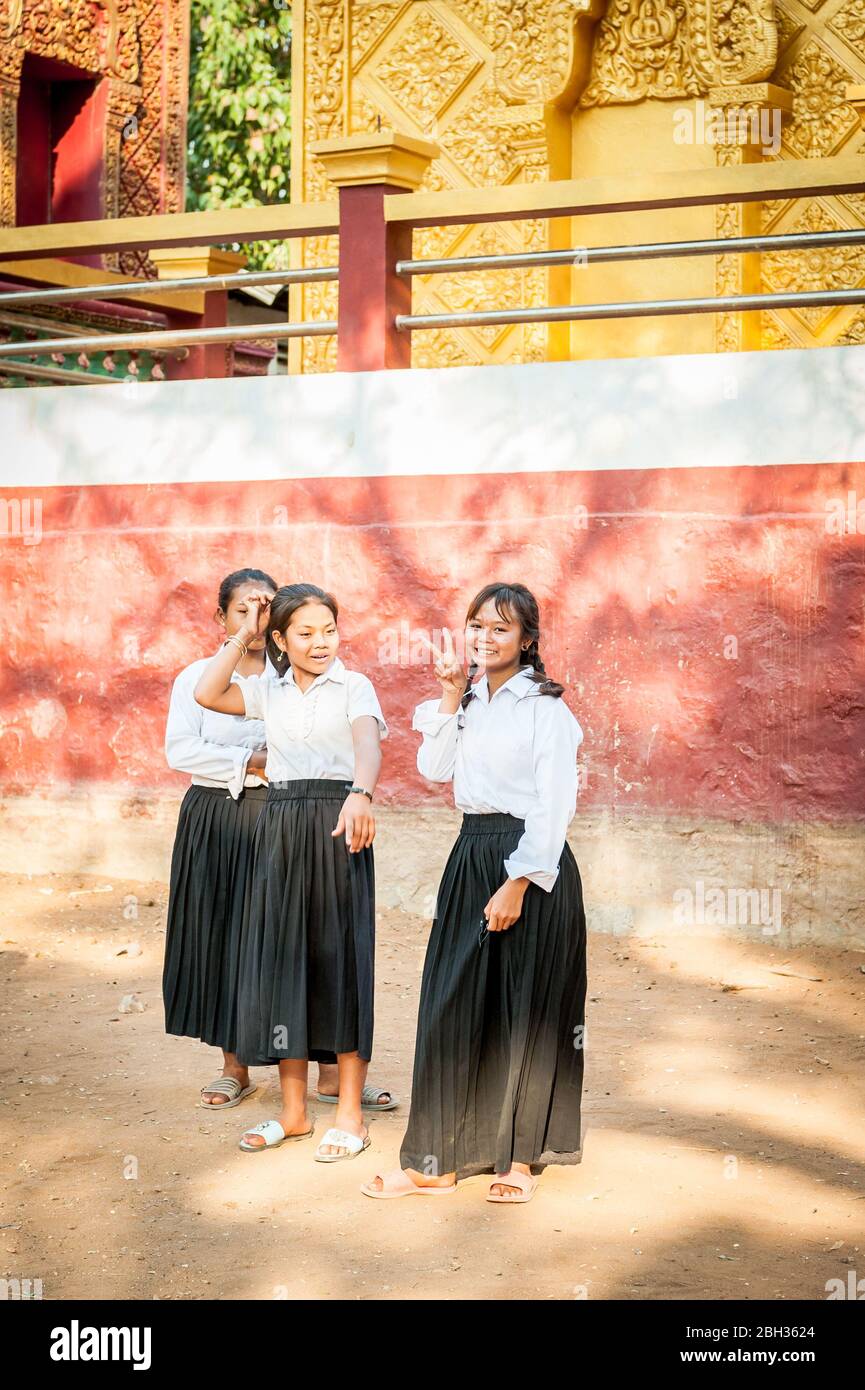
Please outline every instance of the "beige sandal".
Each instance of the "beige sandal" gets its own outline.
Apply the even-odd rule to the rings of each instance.
[[[486,1196],[487,1201],[501,1204],[518,1203],[524,1203],[530,1201],[537,1186],[537,1178],[512,1169],[507,1174],[496,1174],[490,1185],[490,1189],[497,1184],[510,1187],[515,1187],[519,1189],[519,1194],[508,1194],[496,1195],[491,1192]]]
[[[412,1195],[433,1196],[447,1195],[456,1191],[457,1183],[446,1186],[424,1186],[416,1184],[401,1168],[384,1174],[376,1174],[382,1183],[382,1190],[376,1190],[368,1183],[361,1186],[361,1192],[370,1197],[380,1199],[388,1199]]]

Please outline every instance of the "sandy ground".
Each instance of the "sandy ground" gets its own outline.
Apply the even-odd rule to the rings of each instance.
[[[483,1202],[488,1179],[467,1180],[453,1198],[375,1203],[359,1194],[359,1183],[396,1163],[406,1108],[371,1119],[372,1148],[354,1161],[333,1166],[314,1164],[309,1143],[249,1156],[236,1148],[241,1130],[276,1112],[276,1073],[259,1068],[257,1095],[222,1115],[197,1109],[198,1088],[218,1072],[214,1050],[163,1034],[160,983],[166,885],[56,876],[2,878],[2,1218],[0,1222],[0,1277],[41,1279],[43,1298],[196,1299],[826,1299],[827,1280],[865,1277],[865,1134],[863,1096],[865,953],[679,936],[642,940],[590,934],[588,1037],[583,1160],[577,1167],[548,1169],[531,1204],[505,1209]],[[381,914],[378,929],[377,1049],[370,1076],[407,1099],[419,979],[428,926],[396,909]],[[334,1112],[312,1104],[320,1134]]]

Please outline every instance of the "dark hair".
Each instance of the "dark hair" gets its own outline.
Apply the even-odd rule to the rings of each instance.
[[[507,584],[498,582],[485,586],[470,603],[466,616],[466,623],[473,619],[486,602],[493,600],[500,615],[508,621],[515,620],[521,624],[521,642],[526,638],[530,639],[528,649],[522,653],[522,664],[532,664],[531,679],[540,685],[539,694],[560,698],[564,693],[564,687],[547,676],[539,651],[540,624],[538,604],[530,590],[522,584]],[[460,702],[464,709],[475,692],[470,684]],[[470,682],[479,668],[472,664],[468,672]]]
[[[267,654],[281,677],[285,675],[289,667],[288,656],[279,649],[273,639],[273,631],[284,632],[288,625],[294,612],[312,600],[318,602],[329,608],[333,615],[334,621],[338,621],[338,606],[336,600],[332,595],[315,585],[307,583],[297,583],[280,587],[271,601],[267,634]]]
[[[219,587],[218,598],[218,608],[224,613],[227,609],[237,588],[244,583],[255,582],[265,585],[276,592],[278,586],[273,578],[261,570],[250,568],[244,568],[230,574],[223,579]]]

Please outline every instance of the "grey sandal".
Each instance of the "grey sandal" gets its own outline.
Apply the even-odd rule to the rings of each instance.
[[[242,1088],[238,1080],[233,1077],[225,1077],[221,1076],[211,1084],[202,1088],[200,1093],[202,1098],[199,1102],[199,1107],[209,1110],[226,1110],[237,1105],[248,1096],[257,1090],[257,1086],[251,1083],[246,1088]],[[205,1102],[203,1098],[205,1094],[227,1095],[229,1099],[223,1102],[211,1103]]]
[[[400,1102],[387,1088],[369,1084],[363,1086],[361,1099],[362,1109],[378,1112],[388,1111],[397,1108]],[[338,1101],[338,1096],[325,1095],[318,1091],[316,1098],[318,1102],[336,1105]],[[378,1103],[378,1098],[384,1094],[390,1095],[391,1099],[385,1104]]]

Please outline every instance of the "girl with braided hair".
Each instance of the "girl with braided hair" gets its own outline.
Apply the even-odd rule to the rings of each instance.
[[[541,656],[538,604],[525,585],[496,583],[484,587],[469,606],[466,622],[467,671],[457,658],[451,633],[444,631],[442,651],[432,647],[442,698],[425,701],[416,707],[412,726],[424,736],[417,760],[419,771],[431,781],[453,781],[455,804],[464,817],[440,884],[421,985],[410,1115],[397,1169],[362,1186],[363,1193],[376,1198],[453,1193],[459,1179],[481,1173],[493,1174],[487,1200],[500,1203],[529,1201],[546,1164],[577,1164],[581,1157],[581,1105],[586,974],[586,930],[579,870],[565,836],[576,809],[578,778],[576,756],[583,731],[563,699],[564,688],[547,675]]]

